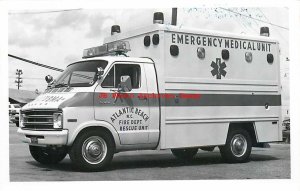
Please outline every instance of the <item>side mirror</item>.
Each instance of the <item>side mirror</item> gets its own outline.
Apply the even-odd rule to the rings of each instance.
[[[128,92],[132,90],[132,85],[130,76],[121,76],[120,82],[121,80],[120,85],[121,91],[126,92]]]
[[[98,67],[97,69],[97,73],[98,79],[100,79],[104,73],[104,69],[102,67]]]
[[[53,77],[51,75],[47,75],[46,77],[45,75],[45,79],[48,84],[51,84],[49,83],[53,82]]]

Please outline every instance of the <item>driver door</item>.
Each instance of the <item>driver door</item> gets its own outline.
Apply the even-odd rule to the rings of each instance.
[[[95,110],[95,116],[96,120],[103,120],[109,122],[119,134],[121,144],[142,144],[149,143],[150,120],[149,99],[138,99],[138,93],[147,93],[147,86],[143,63],[136,63],[120,62],[112,65],[103,78],[102,83],[96,87],[94,100]],[[122,92],[118,91],[118,86],[121,81],[121,76],[130,76],[131,80],[132,90],[128,92]]]

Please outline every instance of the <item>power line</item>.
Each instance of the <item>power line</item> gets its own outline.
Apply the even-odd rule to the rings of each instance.
[[[8,56],[22,61],[26,62],[42,67],[53,70],[61,72],[62,72],[65,70],[58,68],[42,64],[29,60],[19,57],[14,55],[8,54]]]
[[[249,18],[260,22],[268,24],[274,26],[287,30],[289,30],[289,28],[285,27],[269,22],[255,18],[249,15],[245,15],[238,12],[232,11],[232,10],[221,7],[218,8],[232,13],[237,14],[241,16]]]
[[[52,13],[67,12],[74,11],[83,10],[80,8],[76,9],[69,9],[61,10],[45,11],[29,12],[13,12],[7,13],[11,15],[18,14],[43,14]]]
[[[288,40],[287,42],[286,37],[283,36],[280,31],[276,28],[275,29],[285,42],[287,44],[288,44]],[[265,18],[269,23],[270,21],[268,18],[260,8],[257,8]]]
[[[42,67],[53,70],[61,72],[62,72],[65,70],[58,68],[42,64],[28,60],[20,57],[9,54],[8,55],[8,56],[22,61],[26,62]],[[73,73],[75,74],[72,75],[79,77],[85,78],[87,79],[91,79],[92,77],[80,74]]]
[[[44,78],[34,77],[22,77],[22,79],[29,79],[42,80],[46,80]],[[9,77],[9,78],[13,78],[13,79],[16,77],[10,76]]]
[[[257,31],[255,29],[254,30],[251,24],[246,25],[245,22],[246,22],[245,18],[236,18],[236,22],[238,19],[238,21],[246,30],[251,29],[255,34]]]

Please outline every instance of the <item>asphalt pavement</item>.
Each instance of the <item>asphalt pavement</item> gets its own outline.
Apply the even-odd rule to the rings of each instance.
[[[60,163],[56,165],[41,165],[32,158],[29,152],[28,145],[20,141],[16,133],[17,128],[14,124],[10,124],[9,144],[10,162],[10,181],[79,181],[130,180],[196,180],[211,179],[215,180],[224,179],[289,179],[291,175],[290,160],[290,144],[270,144],[271,148],[253,148],[250,161],[246,163],[236,164],[228,164],[223,161],[217,148],[213,152],[199,151],[195,159],[190,162],[183,162],[175,158],[169,150],[157,151],[133,151],[116,153],[110,166],[106,171],[100,172],[81,172],[75,171],[72,167],[71,162],[68,156]]]

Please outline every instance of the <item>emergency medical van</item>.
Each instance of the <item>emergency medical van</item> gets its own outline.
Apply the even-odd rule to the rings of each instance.
[[[153,25],[122,34],[119,26],[113,26],[110,37],[106,38],[103,45],[84,50],[82,60],[69,65],[57,79],[53,80],[51,76],[47,76],[48,87],[43,94],[22,108],[18,132],[23,142],[28,143],[31,155],[37,161],[44,164],[59,163],[68,153],[74,166],[82,170],[103,170],[113,158],[114,153],[132,150],[159,150],[170,149],[175,156],[183,160],[191,160],[199,149],[210,151],[218,147],[224,160],[231,163],[244,162],[248,160],[252,147],[260,146],[264,143],[282,141],[280,72],[279,57],[280,52],[278,42],[269,38],[268,27],[261,28],[261,36],[249,36],[185,28],[171,25],[159,24],[155,18]]]

